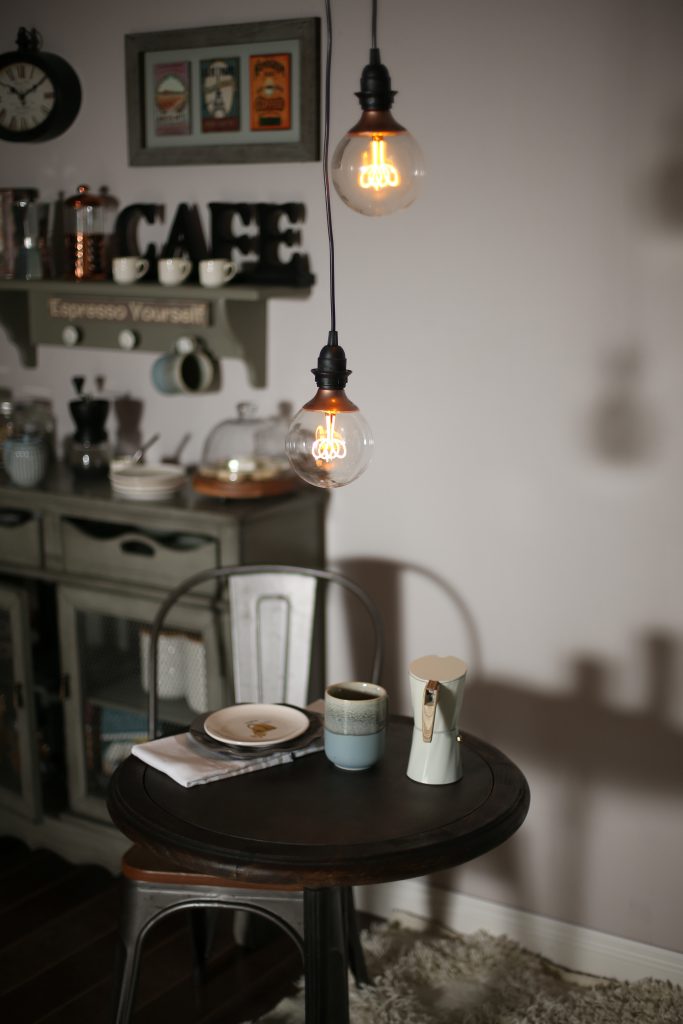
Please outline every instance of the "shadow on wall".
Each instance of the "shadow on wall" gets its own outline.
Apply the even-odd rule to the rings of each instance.
[[[411,565],[379,560],[348,560],[339,568],[366,588],[380,608],[388,640],[384,679],[402,679],[408,667],[397,662],[397,652],[390,638],[400,637],[403,617],[399,602],[403,577],[417,573],[436,587],[466,630],[470,651],[461,653],[470,666],[463,710],[463,728],[499,747],[524,769],[525,764],[565,777],[562,814],[566,829],[561,858],[555,865],[559,897],[558,914],[566,922],[582,923],[582,880],[585,870],[591,789],[596,785],[616,785],[637,793],[670,796],[683,795],[683,731],[672,723],[679,652],[676,638],[655,631],[644,637],[645,681],[649,704],[638,712],[611,707],[605,694],[611,671],[609,666],[589,657],[576,658],[573,668],[573,686],[569,692],[541,691],[527,687],[521,679],[492,677],[483,673],[480,638],[474,618],[459,592],[436,574]],[[513,839],[487,855],[487,869],[515,893],[515,906],[531,909],[531,894],[525,891],[521,847]],[[530,818],[535,805],[532,785]],[[443,883],[452,889],[452,879]]]
[[[401,605],[401,580],[408,575],[416,576],[433,586],[444,595],[444,606],[452,605],[455,618],[462,623],[467,639],[467,649],[461,655],[468,665],[468,683],[478,678],[481,671],[481,646],[479,634],[474,618],[467,604],[457,589],[437,574],[418,566],[384,560],[349,559],[339,562],[338,567],[341,572],[357,582],[368,592],[379,608],[384,625],[385,637],[385,656],[383,672],[383,680],[407,679],[407,666],[401,659],[399,647],[391,639],[401,635],[403,612]],[[354,651],[354,660],[361,666],[368,663],[368,651],[360,647],[357,658]],[[359,634],[357,629],[350,634],[355,637]],[[449,651],[440,653],[461,653]]]

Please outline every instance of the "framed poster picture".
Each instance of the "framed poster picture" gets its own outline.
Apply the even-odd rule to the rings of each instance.
[[[125,36],[129,164],[142,166],[189,164],[310,161],[319,160],[320,84],[320,19],[307,18],[130,35]]]

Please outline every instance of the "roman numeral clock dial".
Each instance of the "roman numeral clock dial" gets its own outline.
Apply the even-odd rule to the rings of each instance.
[[[35,30],[28,31],[22,28],[17,37],[18,50],[0,55],[0,139],[13,142],[30,142],[45,141],[61,134],[71,125],[80,108],[81,92],[78,77],[68,63],[58,56],[40,51],[40,37]]]

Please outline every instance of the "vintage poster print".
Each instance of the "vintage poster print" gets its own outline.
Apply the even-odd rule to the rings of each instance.
[[[190,93],[190,62],[182,61],[174,63],[161,63],[153,65],[154,99],[154,120],[153,131],[155,136],[160,137],[190,134],[191,128]]]
[[[239,57],[226,58],[217,57],[200,61],[201,99],[201,131],[207,133],[240,131]]]
[[[291,53],[250,56],[250,123],[252,131],[286,130],[291,128]]]

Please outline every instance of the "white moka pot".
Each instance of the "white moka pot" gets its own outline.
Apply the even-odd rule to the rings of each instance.
[[[408,777],[423,784],[438,785],[456,782],[462,775],[461,754],[458,725],[467,669],[465,662],[454,656],[441,657],[429,654],[410,663],[410,681],[414,720],[414,728],[407,772]]]

